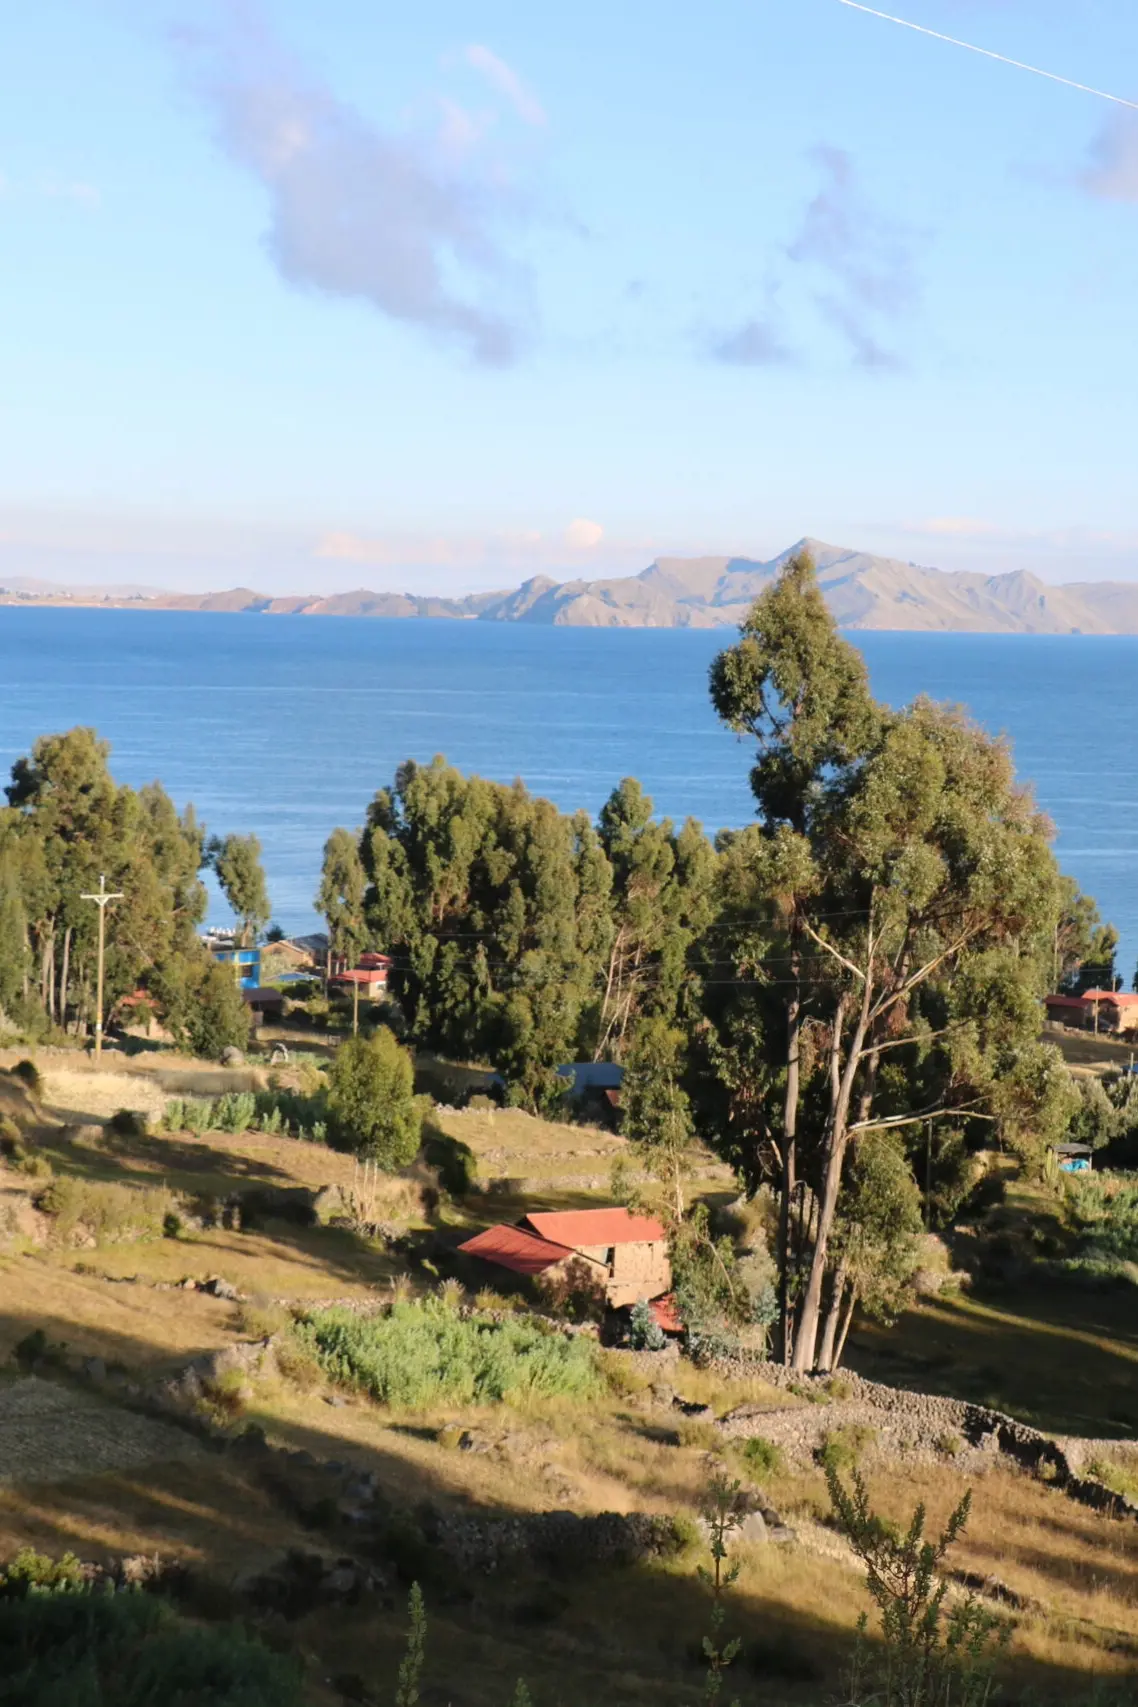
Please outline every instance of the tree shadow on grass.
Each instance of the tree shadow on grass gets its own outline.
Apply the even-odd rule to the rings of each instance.
[[[296,1457],[231,1447],[206,1451],[193,1460],[0,1489],[0,1556],[24,1542],[55,1555],[69,1549],[87,1558],[154,1552],[184,1560],[194,1573],[199,1611],[257,1617],[231,1590],[235,1578],[292,1547],[370,1560],[389,1586],[355,1605],[307,1605],[277,1634],[311,1656],[313,1679],[349,1673],[364,1679],[378,1701],[390,1698],[405,1630],[405,1595],[412,1579],[423,1582],[429,1621],[424,1699],[470,1707],[507,1707],[517,1677],[527,1678],[536,1707],[688,1707],[701,1688],[700,1639],[708,1627],[709,1599],[694,1575],[694,1556],[665,1565],[614,1567],[575,1559],[570,1552],[485,1574],[465,1573],[429,1543],[423,1508],[466,1510],[484,1517],[513,1517],[523,1505],[474,1505],[447,1473],[455,1458],[443,1448],[398,1458],[369,1422],[370,1408],[360,1407],[353,1436],[332,1432],[306,1417],[268,1426]],[[850,1627],[834,1608],[850,1595],[841,1567],[814,1563],[789,1591],[779,1584],[794,1562],[781,1552],[761,1583],[728,1599],[728,1634],[741,1634],[745,1649],[726,1691],[747,1706],[815,1707],[833,1697],[849,1657]],[[371,1532],[321,1493],[321,1465],[331,1460],[369,1474],[404,1519]],[[1034,1697],[1071,1706],[1089,1695],[1085,1671],[1018,1658],[1010,1702]],[[152,1362],[155,1348],[143,1339],[109,1336],[106,1350],[129,1368]],[[50,1335],[66,1337],[68,1323],[41,1323]],[[0,1334],[13,1328],[0,1309]]]
[[[1034,1287],[972,1293],[963,1298],[940,1297],[907,1314],[894,1330],[864,1324],[852,1335],[846,1362],[858,1373],[895,1384],[950,1395],[1005,1411],[1048,1432],[1106,1438],[1131,1438],[1138,1434],[1138,1289],[1119,1287],[1117,1292],[1039,1284]]]

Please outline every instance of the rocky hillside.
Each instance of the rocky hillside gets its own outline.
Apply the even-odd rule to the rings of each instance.
[[[102,591],[34,592],[30,583],[0,590],[0,603],[85,604],[284,615],[339,615],[396,618],[427,617],[587,627],[733,627],[791,554],[804,546],[813,551],[825,595],[838,621],[847,629],[992,633],[1111,634],[1138,633],[1138,584],[1101,582],[1051,586],[1025,571],[990,576],[964,571],[947,572],[805,539],[768,562],[738,557],[660,558],[636,576],[559,582],[547,576],[533,577],[517,589],[450,598],[360,590],[330,595],[269,596],[244,588],[209,594],[118,594]]]

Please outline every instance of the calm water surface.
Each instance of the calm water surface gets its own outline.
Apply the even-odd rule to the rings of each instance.
[[[250,615],[6,608],[0,608],[0,763],[6,770],[40,733],[91,723],[112,743],[115,774],[134,785],[159,777],[179,805],[191,799],[212,831],[255,830],[263,844],[275,916],[289,929],[309,927],[324,838],[335,824],[355,825],[400,761],[443,753],[460,768],[505,781],[518,777],[565,808],[597,809],[620,776],[638,775],[663,814],[698,817],[711,830],[749,819],[748,750],[717,724],[706,699],[707,666],[730,632],[565,629],[457,622],[265,618]],[[863,634],[855,637],[867,657],[876,694],[897,705],[921,692],[965,704],[984,726],[1011,736],[1019,769],[1057,825],[1059,858],[1123,932],[1123,968],[1128,982],[1138,950],[1138,900],[1131,877],[1138,859],[1138,807],[1132,786],[1133,727],[1138,706],[1138,638]]]

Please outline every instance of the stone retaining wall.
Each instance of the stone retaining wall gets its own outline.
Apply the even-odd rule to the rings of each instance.
[[[896,1389],[848,1371],[836,1378],[843,1396],[793,1408],[756,1405],[741,1405],[716,1425],[728,1440],[763,1436],[800,1462],[814,1455],[828,1434],[850,1426],[874,1429],[876,1439],[866,1457],[906,1457],[915,1462],[951,1458],[975,1469],[1001,1455],[1053,1483],[1078,1503],[1116,1517],[1138,1518],[1137,1503],[1080,1474],[1093,1455],[1084,1450],[1089,1443],[1059,1440],[998,1411],[966,1401]],[[781,1389],[815,1390],[822,1400],[828,1378],[795,1374],[781,1365],[756,1362],[746,1365],[746,1373]],[[743,1366],[732,1360],[718,1365],[735,1376],[743,1373]],[[949,1450],[950,1436],[963,1443],[963,1453]]]

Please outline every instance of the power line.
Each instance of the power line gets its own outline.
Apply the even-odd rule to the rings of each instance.
[[[995,51],[965,41],[863,4],[860,0],[839,0],[840,4],[879,19],[901,26],[939,41],[944,42],[1066,86],[1123,107],[1138,111],[1138,102],[1086,85],[1065,76],[1020,61]]]

